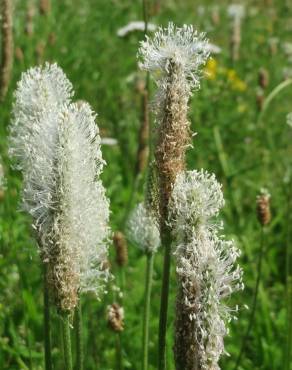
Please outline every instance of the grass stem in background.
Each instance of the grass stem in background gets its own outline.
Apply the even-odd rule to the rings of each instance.
[[[50,309],[49,294],[49,290],[47,280],[47,265],[48,264],[44,263],[43,272],[44,288],[43,286],[44,292],[43,291],[44,297],[44,338],[45,360],[45,370],[52,370],[52,366],[51,345],[51,340],[50,319]]]
[[[159,332],[158,355],[158,370],[164,370],[166,367],[166,337],[167,325],[168,307],[169,285],[170,276],[171,258],[171,230],[168,230],[168,228],[165,224],[165,230],[161,236],[161,244],[164,249],[164,255],[163,274],[162,281],[161,300],[160,311]]]
[[[0,87],[0,100],[3,101],[7,93],[11,77],[13,65],[14,50],[13,43],[13,0],[1,0],[1,21],[2,25],[1,28],[2,32],[1,39],[2,48],[1,53],[2,53],[1,62]]]
[[[242,343],[238,357],[235,365],[234,370],[238,369],[241,362],[242,357],[244,353],[249,336],[254,323],[255,314],[257,305],[259,288],[260,281],[261,277],[262,261],[264,249],[264,228],[262,225],[261,230],[261,237],[260,248],[257,267],[257,276],[252,306],[247,329],[242,341]]]
[[[286,234],[287,232],[286,243],[286,290],[287,320],[286,318],[287,326],[287,333],[286,340],[284,366],[285,370],[291,370],[292,362],[292,355],[291,357],[292,351],[292,285],[291,262],[292,258],[291,243],[291,213],[292,191],[292,186],[291,181],[288,183],[287,206],[287,229]]]
[[[258,220],[261,226],[261,230],[260,247],[257,266],[257,275],[254,294],[253,299],[250,316],[247,329],[243,339],[241,347],[236,363],[234,370],[238,370],[243,355],[246,347],[246,344],[249,338],[250,333],[254,323],[260,285],[261,276],[262,268],[262,263],[264,251],[264,246],[265,242],[264,238],[265,234],[265,226],[269,224],[271,219],[270,204],[270,194],[266,189],[262,189],[260,194],[257,198],[257,212]]]
[[[61,320],[62,327],[63,343],[64,363],[64,370],[73,370],[72,364],[71,343],[70,328],[69,317],[69,313],[67,312],[62,312],[60,316]]]
[[[228,177],[230,173],[227,156],[224,150],[224,148],[221,136],[220,131],[218,126],[214,126],[213,131],[214,139],[219,158],[220,163],[223,171],[226,178],[228,178]]]
[[[147,260],[146,269],[145,283],[144,306],[143,329],[143,340],[142,344],[143,352],[143,357],[142,368],[143,370],[147,370],[148,368],[148,356],[149,334],[149,322],[150,310],[151,292],[152,282],[153,270],[153,266],[154,254],[149,252],[146,256]]]
[[[257,122],[257,126],[262,124],[263,122],[263,117],[265,113],[269,107],[272,101],[278,96],[281,91],[292,84],[292,79],[287,79],[275,87],[267,97],[264,102],[263,107],[258,117]]]
[[[135,200],[135,196],[139,189],[142,181],[144,177],[143,174],[146,166],[151,160],[151,132],[149,112],[148,104],[150,85],[150,76],[147,70],[146,77],[145,86],[142,93],[142,110],[141,125],[139,130],[138,139],[138,144],[137,157],[133,176],[132,189],[125,211],[122,221],[121,226],[121,230],[123,230],[127,221],[132,208],[133,204]],[[148,32],[149,7],[148,0],[142,0],[142,9],[144,24],[144,36],[146,36]]]
[[[116,336],[116,370],[123,370],[123,363],[122,352],[122,348],[121,333],[117,332],[115,336]]]
[[[76,370],[83,370],[84,358],[83,338],[82,321],[82,306],[80,298],[77,306],[75,310],[75,325],[74,325],[76,336]]]
[[[144,30],[144,35],[147,35],[148,29],[148,18],[149,14],[148,5],[148,0],[142,0],[143,4],[143,18],[145,27]]]

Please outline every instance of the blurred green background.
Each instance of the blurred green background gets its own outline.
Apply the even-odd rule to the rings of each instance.
[[[246,370],[283,370],[287,327],[287,248],[291,234],[292,128],[286,124],[286,116],[292,109],[292,87],[284,88],[271,103],[258,123],[261,103],[278,84],[292,75],[292,2],[283,0],[266,0],[242,1],[245,15],[242,19],[239,59],[235,61],[231,59],[230,44],[233,22],[227,11],[231,1],[180,0],[149,0],[150,22],[159,25],[167,25],[169,20],[179,25],[188,23],[205,32],[212,43],[221,47],[221,53],[214,55],[205,68],[208,75],[202,79],[201,89],[195,92],[191,102],[190,116],[193,131],[197,133],[194,139],[194,149],[188,151],[188,169],[204,168],[215,173],[223,185],[226,202],[222,215],[227,237],[235,239],[242,252],[240,263],[244,271],[245,291],[237,293],[228,304],[240,306],[238,321],[231,323],[230,335],[225,339],[226,350],[231,356],[222,356],[221,367],[226,370],[232,370],[250,315],[245,305],[250,306],[255,285],[256,269],[260,240],[260,226],[256,217],[256,196],[262,187],[268,188],[271,194],[272,221],[265,232],[265,246],[262,277],[255,320],[240,367]],[[141,0],[52,0],[49,14],[40,14],[38,0],[15,0],[14,18],[15,56],[12,78],[7,96],[0,109],[0,149],[6,181],[5,189],[1,191],[0,216],[0,369],[43,369],[42,288],[42,275],[37,249],[30,230],[31,219],[20,211],[21,175],[11,169],[7,152],[7,137],[14,90],[22,71],[43,61],[57,61],[72,82],[76,92],[75,98],[88,101],[98,114],[97,120],[102,136],[117,139],[117,145],[102,147],[107,164],[102,177],[111,203],[111,224],[114,231],[120,229],[131,197],[132,205],[143,198],[144,182],[140,182],[138,192],[132,197],[134,172],[141,119],[141,81],[145,81],[145,74],[139,71],[136,57],[139,41],[143,39],[143,32],[133,32],[124,37],[117,37],[117,30],[131,21],[143,20]],[[129,261],[124,272],[125,278],[124,291],[125,329],[121,335],[124,369],[139,369],[141,365],[141,339],[143,304],[145,258],[137,248],[129,243]],[[115,370],[116,335],[107,327],[106,307],[115,301],[111,290],[100,302],[89,296],[82,297],[86,354],[85,369]],[[162,250],[155,259],[150,329],[150,369],[156,369],[157,349],[157,335],[162,267]],[[167,346],[168,369],[174,369],[172,352],[174,308],[176,285],[174,267],[172,275]],[[53,310],[53,353],[56,369],[62,369],[58,315]],[[110,251],[113,272],[116,276],[115,284],[119,287],[121,274],[115,262],[115,251],[112,245]],[[263,88],[259,86],[259,74],[262,69],[269,79]],[[152,97],[156,86],[151,82]]]

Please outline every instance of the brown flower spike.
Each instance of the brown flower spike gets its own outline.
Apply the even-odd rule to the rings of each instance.
[[[121,267],[125,266],[128,262],[128,248],[126,239],[123,233],[119,231],[117,231],[114,233],[113,240],[116,252],[116,261],[117,265]]]
[[[146,37],[146,41],[142,42],[139,53],[142,58],[141,68],[149,71],[156,80],[158,87],[155,102],[155,108],[157,131],[157,139],[155,153],[155,164],[157,169],[158,181],[159,219],[160,226],[161,244],[164,249],[164,261],[159,330],[159,348],[158,369],[165,369],[165,358],[168,299],[172,236],[172,229],[169,223],[169,204],[174,183],[178,174],[185,170],[185,157],[187,147],[191,145],[191,134],[190,123],[188,119],[188,104],[192,89],[199,86],[199,69],[205,62],[209,54],[203,34],[199,34],[192,26],[184,25],[181,29],[170,23],[167,28],[159,28],[153,38]],[[183,313],[178,304],[176,312],[176,332],[183,330],[183,340],[175,345],[174,349],[177,369],[193,370],[193,359],[197,357],[197,350],[194,343],[192,325],[182,327]],[[181,358],[188,356],[188,363],[182,363]],[[178,353],[183,354],[179,359]],[[179,281],[180,286],[183,281]]]
[[[271,197],[269,193],[266,189],[262,189],[260,193],[261,194],[257,196],[257,214],[258,220],[262,226],[264,226],[270,223],[271,218],[270,203],[270,197]]]
[[[111,304],[113,305],[108,306],[108,316],[107,318],[109,327],[115,332],[120,332],[124,330],[124,312],[123,308],[116,303]]]

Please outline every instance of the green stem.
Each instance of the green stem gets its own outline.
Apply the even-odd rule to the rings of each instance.
[[[272,134],[272,130],[270,130],[265,127],[263,118],[271,103],[281,92],[292,84],[292,79],[287,79],[275,87],[267,97],[264,102],[263,108],[258,117],[256,124],[256,126],[264,130],[264,132],[258,131],[261,136],[261,141],[262,139],[263,133],[266,137],[267,143],[273,153],[274,162],[273,163],[276,169],[280,174],[281,172],[281,168],[279,164],[279,161],[275,160],[275,156],[277,155],[278,151],[276,147],[275,146],[275,140],[273,135]]]
[[[161,232],[161,244],[164,248],[164,259],[162,284],[161,297],[160,314],[159,329],[158,357],[158,370],[166,370],[166,337],[167,323],[168,307],[169,285],[170,274],[171,260],[171,231],[166,225]]]
[[[147,35],[148,29],[148,13],[149,15],[148,8],[148,2],[147,0],[143,0],[143,12],[144,26],[145,24],[144,29],[144,34]]]
[[[121,333],[116,333],[116,370],[123,370],[122,352],[121,335]]]
[[[146,272],[145,281],[145,299],[144,306],[143,329],[143,338],[142,345],[143,351],[142,370],[147,370],[148,368],[148,354],[149,332],[149,318],[150,312],[151,290],[152,284],[153,266],[154,254],[152,253],[148,253],[147,256]]]
[[[288,184],[289,188],[287,198],[287,229],[286,234],[287,232],[286,253],[286,288],[287,310],[287,333],[285,353],[285,367],[284,365],[285,370],[290,370],[291,368],[292,360],[291,356],[292,336],[292,288],[291,264],[292,252],[290,246],[290,219],[292,192],[291,183]]]
[[[287,79],[275,87],[267,97],[264,102],[262,111],[260,113],[258,117],[257,124],[257,125],[261,124],[263,117],[270,104],[279,93],[284,89],[292,84],[292,79]]]
[[[71,343],[70,332],[69,313],[67,312],[62,312],[61,315],[62,332],[63,336],[63,343],[64,363],[64,370],[72,370],[72,364]]]
[[[50,317],[50,311],[49,294],[49,290],[47,280],[47,265],[45,262],[43,270],[44,298],[44,346],[45,356],[45,370],[52,370],[52,363],[51,348]]]
[[[262,263],[264,247],[264,228],[262,225],[261,232],[261,237],[260,248],[257,267],[257,276],[255,290],[253,299],[252,308],[251,312],[247,329],[243,339],[239,355],[237,359],[236,364],[233,370],[237,370],[240,364],[242,356],[244,352],[247,341],[254,322],[254,320],[256,309],[258,297],[259,287],[261,277]]]
[[[126,226],[127,221],[133,205],[138,188],[139,190],[140,181],[143,175],[139,174],[133,178],[132,187],[131,185],[132,189],[130,195],[130,196],[125,207],[125,211],[120,225],[120,230],[124,230]]]
[[[214,139],[216,146],[220,162],[222,169],[226,178],[228,178],[228,177],[230,173],[227,156],[225,152],[221,136],[220,131],[218,126],[214,126],[213,131]]]
[[[148,31],[149,15],[149,7],[148,0],[143,0],[143,10],[144,30],[144,36],[147,36]],[[148,114],[149,132],[149,138],[148,142],[149,146],[149,153],[148,162],[150,163],[152,159],[152,135],[151,118],[150,113],[148,108],[145,113]],[[150,95],[150,75],[149,71],[147,71],[146,76],[146,83],[145,87],[148,100],[149,99]]]
[[[84,358],[83,340],[82,329],[82,307],[80,299],[79,302],[76,308],[75,313],[75,321],[76,341],[76,370],[83,370]]]

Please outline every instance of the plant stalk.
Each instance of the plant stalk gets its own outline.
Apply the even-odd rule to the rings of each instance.
[[[287,229],[286,234],[287,232],[286,251],[286,288],[287,310],[287,320],[286,318],[287,326],[287,333],[285,351],[285,355],[284,366],[285,370],[290,370],[292,363],[292,355],[291,357],[292,351],[291,347],[292,345],[292,325],[291,321],[292,317],[292,284],[291,267],[292,253],[290,245],[291,243],[290,222],[291,222],[290,216],[291,212],[291,203],[292,197],[291,182],[288,184],[289,188],[287,196]]]
[[[84,354],[83,341],[82,320],[82,307],[80,299],[79,302],[75,310],[75,321],[76,341],[76,369],[79,370],[83,370],[84,368]]]
[[[171,260],[171,230],[165,225],[161,234],[161,244],[164,248],[164,259],[162,284],[161,297],[160,314],[159,329],[158,357],[158,370],[166,370],[166,337],[167,325],[168,307],[169,285],[170,274]]]
[[[64,370],[73,370],[72,364],[71,343],[70,332],[69,313],[67,312],[62,312],[61,315],[62,332],[63,336],[63,343],[64,363]]]
[[[148,14],[149,16],[148,7],[148,0],[143,0],[143,12],[144,28],[144,35],[147,35],[148,29]]]
[[[1,27],[2,31],[1,40],[2,47],[1,54],[2,54],[1,59],[0,84],[0,98],[1,102],[3,102],[7,93],[11,77],[13,66],[14,53],[13,40],[13,12],[14,2],[11,0],[2,0],[0,5],[1,7],[1,17],[2,15],[1,23],[2,23]]]
[[[150,312],[151,290],[152,284],[153,268],[154,254],[152,253],[148,253],[146,257],[147,257],[146,269],[145,286],[145,301],[144,306],[143,329],[143,338],[142,345],[143,351],[142,370],[147,370],[148,368],[148,355],[149,333],[149,320]]]
[[[121,333],[116,333],[116,370],[123,370],[122,352],[121,335]]]
[[[44,306],[44,340],[45,362],[45,370],[52,370],[52,365],[51,346],[51,342],[50,315],[50,311],[49,294],[49,290],[47,280],[47,265],[48,264],[44,263],[43,272],[43,280],[44,288],[43,286],[44,292],[44,302],[43,300]]]
[[[259,288],[261,276],[263,254],[264,250],[264,226],[262,226],[261,229],[261,237],[260,248],[257,267],[257,276],[255,290],[253,299],[252,308],[251,312],[247,329],[243,339],[239,355],[237,359],[236,364],[233,370],[237,370],[239,366],[245,349],[246,343],[250,334],[254,321],[257,304]]]

